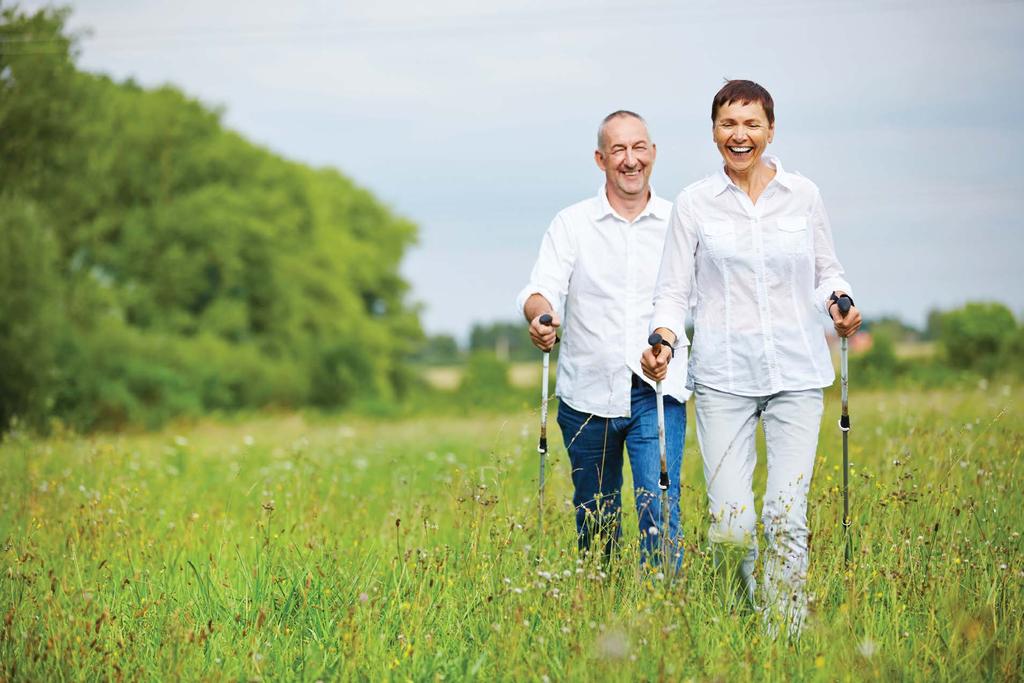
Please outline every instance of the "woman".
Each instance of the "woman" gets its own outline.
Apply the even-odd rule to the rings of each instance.
[[[673,345],[686,346],[685,317],[692,300],[694,307],[694,339],[688,381],[695,393],[698,440],[702,451],[711,517],[709,538],[719,551],[723,543],[747,548],[740,570],[750,599],[755,599],[754,565],[758,550],[752,481],[756,461],[755,428],[761,420],[766,438],[768,475],[762,515],[767,543],[762,597],[768,613],[783,617],[792,632],[798,632],[806,613],[805,583],[808,560],[807,495],[812,475],[823,403],[822,388],[833,384],[835,375],[821,324],[827,314],[842,337],[858,330],[862,317],[854,306],[843,317],[835,304],[840,294],[853,295],[834,252],[829,223],[817,186],[801,176],[785,171],[777,158],[763,155],[774,137],[774,103],[766,89],[750,81],[728,81],[712,101],[713,137],[725,164],[718,172],[684,189],[675,201],[656,291],[652,327]],[[645,351],[641,362],[646,376],[656,380],[665,376],[672,354],[661,346]]]

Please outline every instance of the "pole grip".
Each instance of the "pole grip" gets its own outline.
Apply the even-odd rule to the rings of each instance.
[[[852,299],[848,295],[844,294],[839,296],[836,303],[838,308],[840,312],[843,317],[848,313],[853,304]]]

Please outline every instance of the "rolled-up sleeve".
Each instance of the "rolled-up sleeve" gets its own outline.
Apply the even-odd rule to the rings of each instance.
[[[815,280],[815,305],[823,314],[827,315],[827,299],[834,290],[843,291],[853,297],[852,289],[845,277],[845,272],[836,255],[830,227],[829,219],[820,194],[816,194],[810,217],[814,232]]]
[[[545,298],[560,317],[564,317],[565,300],[576,257],[576,245],[569,226],[560,213],[552,222],[544,236],[537,259],[533,268],[528,284],[521,290],[516,298],[516,305],[519,316],[523,314],[526,301],[534,294],[540,294]]]
[[[685,191],[676,200],[671,215],[654,295],[654,310],[651,323],[651,330],[661,327],[671,330],[677,337],[677,346],[689,346],[689,341],[686,336],[685,327],[694,280],[695,257],[698,240],[698,236],[689,197]]]

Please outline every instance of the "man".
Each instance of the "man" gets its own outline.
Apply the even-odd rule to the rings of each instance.
[[[813,471],[823,404],[822,388],[833,384],[835,375],[821,323],[829,318],[840,336],[853,335],[862,321],[856,306],[843,317],[836,304],[839,296],[851,291],[834,249],[830,226],[818,188],[808,178],[785,171],[777,158],[763,155],[775,132],[774,104],[768,91],[752,81],[729,81],[712,99],[713,138],[724,162],[718,172],[686,188],[675,201],[655,298],[653,325],[669,341],[685,346],[684,325],[689,302],[695,297],[694,344],[688,377],[695,394],[698,437],[704,461],[711,518],[709,537],[720,552],[722,543],[740,547],[745,555],[740,569],[751,601],[755,598],[754,565],[758,553],[752,480],[756,462],[755,429],[762,420],[767,448],[767,479],[762,518],[767,545],[763,593],[766,615],[785,620],[791,633],[798,633],[806,612],[805,584],[808,561],[807,495]],[[670,354],[643,352],[642,365],[647,376],[657,380],[675,363]]]
[[[616,111],[606,117],[599,128],[595,162],[606,176],[597,196],[567,207],[555,217],[545,235],[529,282],[517,298],[517,307],[525,313],[532,342],[542,350],[550,350],[563,329],[557,372],[558,420],[571,463],[579,549],[587,551],[596,535],[603,537],[605,554],[610,554],[620,535],[623,446],[628,451],[641,533],[641,556],[646,562],[657,563],[661,518],[659,491],[660,458],[655,393],[651,382],[642,378],[639,357],[647,342],[652,310],[652,296],[672,204],[656,196],[648,183],[657,153],[644,120],[632,111]],[[685,348],[682,359],[670,368],[665,381],[665,413],[670,515],[670,549],[678,567],[682,554],[679,530],[679,481],[686,421]],[[553,316],[551,325],[540,324],[544,313]]]

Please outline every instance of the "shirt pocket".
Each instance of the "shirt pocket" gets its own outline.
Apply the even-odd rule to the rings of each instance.
[[[787,254],[804,254],[808,252],[810,247],[809,241],[808,220],[804,217],[795,216],[778,218],[778,234],[780,251]]]
[[[720,222],[704,222],[701,226],[705,245],[714,259],[727,259],[736,255],[737,249],[737,237],[735,224],[727,221]]]

